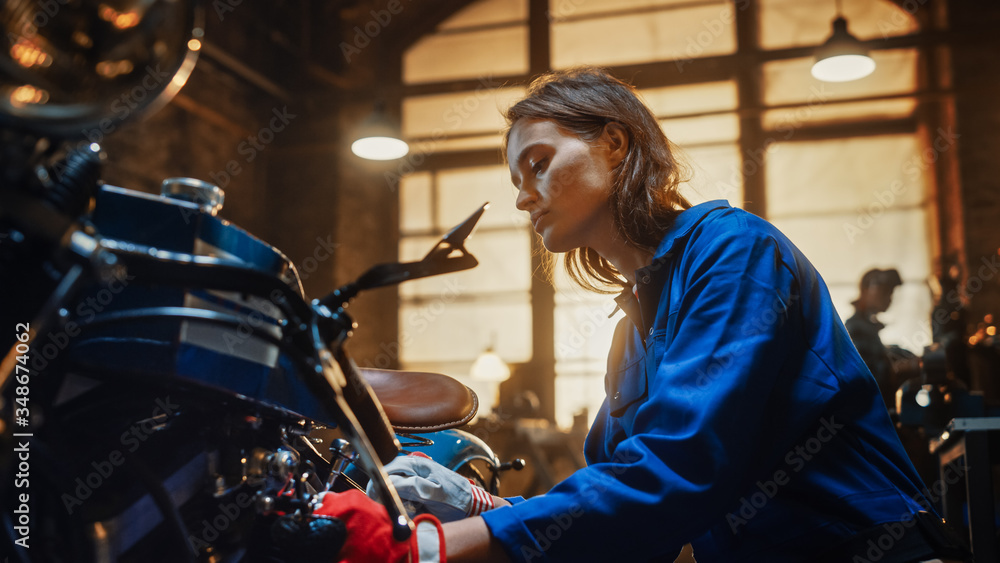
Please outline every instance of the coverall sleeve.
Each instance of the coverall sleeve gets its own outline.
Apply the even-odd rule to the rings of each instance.
[[[661,327],[646,346],[664,346],[662,358],[648,378],[648,399],[635,407],[633,426],[627,437],[605,452],[606,461],[592,464],[574,473],[546,494],[483,514],[489,528],[514,561],[642,561],[674,553],[736,506],[739,497],[753,484],[753,468],[778,461],[759,458],[760,445],[771,439],[761,428],[769,397],[791,347],[801,345],[797,284],[774,239],[760,230],[707,221],[692,232],[672,283],[682,283],[683,291],[669,335]],[[667,286],[661,299],[669,299]]]

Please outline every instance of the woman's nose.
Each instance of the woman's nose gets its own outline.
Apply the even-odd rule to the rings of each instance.
[[[518,192],[515,203],[516,208],[523,211],[527,211],[529,208],[529,204],[537,198],[535,192],[524,187],[522,187]]]

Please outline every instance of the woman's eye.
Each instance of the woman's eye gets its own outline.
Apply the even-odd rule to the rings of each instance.
[[[540,174],[542,171],[546,162],[546,158],[537,162],[532,165],[532,172],[536,175]]]

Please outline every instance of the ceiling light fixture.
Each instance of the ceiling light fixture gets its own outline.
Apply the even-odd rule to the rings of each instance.
[[[354,154],[364,159],[381,161],[398,159],[409,153],[409,145],[401,138],[400,129],[397,123],[390,119],[387,115],[382,101],[377,101],[373,113],[360,124],[358,138],[351,144],[351,149]]]
[[[841,14],[841,1],[837,0],[837,16],[832,25],[833,29],[832,33],[825,43],[816,50],[816,60],[811,69],[811,74],[817,79],[828,82],[845,82],[860,79],[871,74],[875,70],[876,64],[860,41],[848,32],[847,21]]]

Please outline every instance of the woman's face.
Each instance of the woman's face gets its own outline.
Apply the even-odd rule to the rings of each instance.
[[[552,252],[563,252],[586,246],[601,252],[614,237],[615,227],[608,201],[612,184],[612,169],[622,159],[613,133],[607,131],[594,143],[585,142],[574,134],[560,129],[554,121],[546,119],[521,119],[513,125],[508,139],[507,154],[513,185],[519,189],[516,201],[517,208],[529,213],[533,228],[542,236],[545,247]]]

